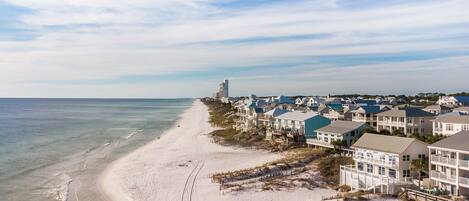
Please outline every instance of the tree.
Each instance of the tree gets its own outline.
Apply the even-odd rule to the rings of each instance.
[[[406,136],[402,131],[397,129],[398,130],[393,130],[392,134],[393,136],[406,137]]]
[[[339,154],[343,148],[347,146],[347,144],[345,140],[335,140],[330,143],[334,146],[335,151],[336,150],[339,150]]]
[[[422,173],[425,173],[423,174],[428,175],[429,171],[429,162],[427,157],[422,158],[416,159],[411,162],[410,169],[412,171],[417,172],[418,176],[419,184],[420,187],[421,177],[422,179]]]

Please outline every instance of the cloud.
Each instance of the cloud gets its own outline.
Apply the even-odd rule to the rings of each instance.
[[[7,0],[9,7],[21,8],[19,12],[11,17],[16,29],[7,33],[8,36],[25,34],[22,39],[0,36],[0,83],[7,87],[0,92],[0,96],[17,96],[20,84],[23,90],[45,86],[53,88],[81,87],[101,89],[103,96],[116,94],[112,86],[121,84],[141,87],[139,96],[148,96],[145,91],[163,83],[172,84],[167,78],[202,85],[202,80],[207,79],[203,86],[215,85],[217,80],[231,77],[253,85],[239,84],[245,87],[264,85],[260,80],[276,78],[280,72],[287,72],[292,77],[310,75],[317,78],[306,83],[323,87],[320,91],[332,91],[345,84],[338,80],[348,76],[348,70],[361,69],[363,76],[373,77],[384,68],[399,67],[403,83],[410,84],[409,76],[419,77],[425,70],[410,70],[409,62],[428,62],[424,65],[441,67],[443,63],[468,54],[469,40],[469,22],[469,1],[429,1],[386,3],[371,1],[329,1],[325,0],[307,1],[242,1],[230,0],[224,1],[198,0],[138,0],[134,1],[112,0],[86,0],[82,1],[60,0]],[[276,88],[259,87],[258,92],[267,91],[288,93],[279,84]],[[360,87],[373,82],[365,80],[348,80],[350,86]],[[186,93],[205,96],[207,91],[198,88],[196,93],[186,88]],[[312,90],[308,87],[301,87],[297,92],[314,93],[319,89]],[[232,91],[241,95],[251,90],[236,87]],[[124,96],[138,96],[132,91],[119,91]],[[58,89],[51,96],[69,95]],[[401,91],[417,91],[418,87],[405,88]],[[386,91],[396,88],[383,85],[381,90]],[[454,87],[452,81],[448,81],[447,87]],[[0,24],[0,32],[7,29]],[[185,90],[179,91],[183,97]],[[87,95],[88,91],[79,91]],[[322,75],[321,80],[316,75]],[[436,73],[433,78],[438,79]]]

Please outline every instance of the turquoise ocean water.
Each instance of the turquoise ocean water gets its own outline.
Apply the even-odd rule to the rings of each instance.
[[[0,200],[6,201],[85,200],[102,200],[96,188],[96,178],[99,174],[110,162],[155,139],[174,124],[182,112],[191,106],[193,99],[0,99]]]

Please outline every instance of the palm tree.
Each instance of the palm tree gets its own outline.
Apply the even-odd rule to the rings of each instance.
[[[422,174],[423,173],[427,175],[428,175],[429,169],[429,162],[427,157],[422,158],[416,159],[411,162],[410,170],[416,172],[417,172],[419,181],[419,188],[420,186],[420,185]]]

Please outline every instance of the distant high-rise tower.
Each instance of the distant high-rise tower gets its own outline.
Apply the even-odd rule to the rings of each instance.
[[[228,89],[229,91],[229,82],[228,80],[224,80],[223,95],[223,97],[228,98],[229,96]]]
[[[223,98],[228,98],[229,96],[229,82],[228,80],[224,80],[224,82],[221,82],[219,85],[218,91],[215,93],[214,94],[214,98],[220,99]]]

